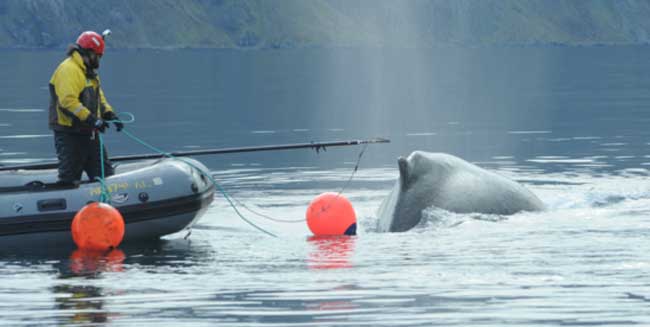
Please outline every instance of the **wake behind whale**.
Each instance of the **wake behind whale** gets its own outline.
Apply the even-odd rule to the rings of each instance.
[[[407,158],[399,157],[398,162],[400,176],[388,197],[383,202],[378,211],[378,232],[400,232],[409,230],[421,221],[424,209],[434,207],[457,213],[473,213],[509,215],[522,211],[536,211],[544,209],[544,204],[530,191],[518,183],[507,178],[479,167],[449,154],[415,151]]]

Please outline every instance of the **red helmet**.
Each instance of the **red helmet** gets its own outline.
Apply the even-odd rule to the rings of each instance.
[[[93,31],[84,31],[78,38],[76,42],[81,48],[90,50],[97,54],[97,55],[102,56],[104,52],[105,44],[103,37],[97,33]]]

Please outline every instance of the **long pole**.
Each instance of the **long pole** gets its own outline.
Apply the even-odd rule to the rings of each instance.
[[[308,148],[316,150],[318,152],[322,150],[324,151],[329,147],[349,146],[356,145],[382,143],[389,143],[391,140],[380,138],[373,138],[375,139],[321,142],[301,143],[258,146],[224,148],[174,152],[164,154],[158,153],[119,156],[111,157],[109,161],[122,161],[154,159],[171,156],[177,157],[206,155],[211,154],[221,154],[268,151],[287,150]],[[0,171],[18,170],[21,169],[25,170],[52,169],[58,167],[58,162],[48,162],[44,163],[8,166],[4,167],[0,166]]]

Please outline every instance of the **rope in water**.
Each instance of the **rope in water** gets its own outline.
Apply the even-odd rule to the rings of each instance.
[[[297,223],[304,222],[304,219],[282,219],[276,218],[254,211],[244,204],[227,193],[225,189],[213,178],[212,174],[184,159],[175,156],[170,153],[155,147],[123,128],[122,132],[136,142],[153,151],[161,154],[169,158],[181,161],[187,164],[191,167],[199,171],[208,177],[217,190],[222,194],[239,217],[245,222],[256,229],[272,237],[278,237],[277,235],[258,226],[247,218],[240,212],[235,203],[257,216],[276,222],[291,223]],[[110,196],[104,180],[104,176],[103,139],[100,133],[99,137],[101,168],[101,178],[98,178],[101,184],[101,189],[100,202],[110,203]],[[342,194],[344,190],[348,187],[351,181],[358,170],[361,159],[368,145],[369,144],[365,144],[360,152],[353,171],[344,186],[339,190],[338,195]],[[121,122],[127,124],[135,122],[135,116],[130,113],[120,113],[129,116],[129,120],[121,120]],[[106,122],[114,123],[114,119]]]
[[[266,219],[277,222],[286,223],[303,223],[305,219],[285,219],[277,218],[260,213],[254,210],[249,208],[248,206],[233,198],[236,203],[242,207],[253,214]],[[349,186],[359,167],[361,159],[368,145],[369,144],[365,144],[359,154],[353,170],[346,182],[338,192],[337,195],[341,195],[347,188]]]
[[[240,212],[231,199],[229,195],[221,186],[212,176],[211,173],[204,170],[188,161],[178,157],[174,156],[168,152],[159,149],[145,142],[131,133],[124,129],[121,131],[130,138],[140,144],[148,148],[153,151],[157,152],[169,158],[181,161],[187,164],[191,167],[199,171],[209,178],[218,191],[222,194],[229,204],[234,210],[239,217],[245,222],[256,229],[268,235],[274,237],[278,237],[275,234],[260,227],[248,219]]]

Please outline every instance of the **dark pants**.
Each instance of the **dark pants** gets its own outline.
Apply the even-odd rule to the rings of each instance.
[[[81,179],[82,174],[84,170],[91,181],[97,177],[101,177],[101,170],[99,146],[99,139],[96,135],[94,139],[89,135],[80,134],[55,131],[54,136],[55,146],[59,162],[58,171],[58,176],[59,182],[66,183],[78,183]],[[114,170],[108,157],[104,146],[104,170],[105,178],[114,174]]]

